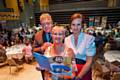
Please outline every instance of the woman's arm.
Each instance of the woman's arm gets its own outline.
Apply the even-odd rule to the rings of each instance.
[[[93,61],[93,57],[91,56],[87,56],[86,63],[83,67],[79,74],[78,74],[77,78],[83,79],[82,78],[90,69],[92,65]]]
[[[78,75],[77,77],[81,79],[82,79],[82,78],[90,69],[92,65],[93,61],[93,57],[94,57],[96,53],[96,49],[95,42],[94,43],[95,38],[91,36],[88,36],[86,40],[88,41],[86,41],[87,45],[86,43],[86,49],[85,47],[86,51],[86,62],[82,69]]]

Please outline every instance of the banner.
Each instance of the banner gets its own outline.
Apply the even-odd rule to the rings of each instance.
[[[89,16],[89,27],[93,27],[94,25],[94,16]]]

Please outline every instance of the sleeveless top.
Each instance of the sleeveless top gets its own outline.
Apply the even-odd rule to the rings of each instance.
[[[56,73],[57,74],[64,72],[67,72],[68,69],[69,72],[68,72],[71,77],[72,75],[72,67],[73,65],[72,64],[73,60],[72,62],[73,59],[68,56],[70,55],[67,55],[67,51],[65,48],[64,50],[61,54],[57,56],[53,56],[49,53],[51,53],[51,48],[53,48],[53,46],[49,46],[51,47],[47,47],[49,48],[46,50],[44,55],[49,58],[50,63],[52,72]],[[65,78],[61,78],[54,74],[52,74],[52,80],[67,80]],[[64,66],[62,65],[66,66],[66,70],[65,70],[59,67],[61,66],[59,65]],[[58,65],[56,67],[53,65]],[[70,70],[71,71],[69,71],[69,70]]]
[[[68,64],[71,65],[72,61],[72,60],[67,54],[67,52],[65,48],[64,50],[61,54],[57,56],[53,56],[50,54],[51,50],[51,48],[54,46],[51,46],[46,49],[48,50],[46,50],[44,55],[49,58],[50,63],[55,63],[64,64],[64,63],[68,65]],[[70,66],[69,65],[69,67],[70,67]]]

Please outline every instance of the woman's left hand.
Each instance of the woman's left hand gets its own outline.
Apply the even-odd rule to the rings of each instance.
[[[61,74],[62,75],[58,75],[58,77],[63,78],[65,76]]]

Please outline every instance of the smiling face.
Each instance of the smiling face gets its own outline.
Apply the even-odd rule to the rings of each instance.
[[[80,32],[82,28],[82,19],[81,18],[77,18],[73,20],[72,19],[71,25],[71,29],[74,35],[75,34],[76,34]]]
[[[52,30],[52,35],[53,43],[55,44],[59,44],[63,43],[63,39],[65,38],[65,29],[63,27],[55,26]]]
[[[50,33],[53,25],[53,22],[51,16],[49,14],[45,13],[46,14],[42,14],[40,17],[40,22],[42,27],[44,31],[48,33],[49,31]]]
[[[76,13],[72,15],[71,18],[71,29],[74,35],[75,34],[79,34],[82,28],[82,15],[78,13]]]

